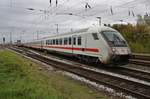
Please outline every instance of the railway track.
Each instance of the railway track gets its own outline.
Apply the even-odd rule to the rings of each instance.
[[[150,61],[150,54],[133,54],[132,56],[134,59],[145,60]]]
[[[71,64],[67,64],[63,62],[57,61],[39,54],[38,53],[34,53],[30,51],[26,50],[26,51],[18,49],[10,48],[13,50],[19,53],[21,53],[27,56],[35,59],[42,62],[65,71],[67,71],[74,74],[84,77],[90,80],[98,83],[101,84],[108,86],[117,90],[120,91],[126,92],[126,93],[131,95],[140,99],[150,99],[150,83],[149,83],[143,84],[145,83],[139,82],[133,81],[133,80],[118,76],[113,75],[107,71],[100,71],[102,70],[96,71],[94,70],[89,68],[75,65]],[[143,77],[143,80],[147,80],[147,76],[146,75],[144,79]]]
[[[108,70],[109,71],[114,72],[120,74],[132,77],[142,80],[149,82],[150,82],[150,72],[145,71],[133,68],[121,67],[116,68],[118,69]]]
[[[50,55],[50,57],[58,58],[58,59],[67,61],[70,62],[75,65],[81,66],[85,65],[83,66],[90,68],[95,67],[99,69],[111,72],[120,74],[136,78],[142,80],[149,82],[150,82],[150,72],[145,71],[140,69],[130,68],[125,67],[121,67],[113,68],[115,67],[111,68],[104,68],[106,67],[91,65],[93,66],[89,65],[83,64],[77,62],[77,60],[72,60],[64,59],[66,57],[63,57],[63,59],[62,58],[48,54]],[[24,48],[25,51],[28,51],[28,49]]]
[[[150,66],[150,55],[142,54],[133,54],[131,60],[130,58],[130,63],[138,65],[149,66]]]

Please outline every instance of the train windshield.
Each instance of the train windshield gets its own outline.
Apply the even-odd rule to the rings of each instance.
[[[127,47],[126,41],[124,39],[120,33],[116,31],[103,31],[102,34],[103,36],[107,41],[111,47]]]

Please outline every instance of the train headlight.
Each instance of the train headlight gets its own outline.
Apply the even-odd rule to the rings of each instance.
[[[112,48],[112,51],[115,52],[116,52],[116,48]]]

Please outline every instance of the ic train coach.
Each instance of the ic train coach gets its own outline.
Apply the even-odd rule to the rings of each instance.
[[[101,26],[93,26],[88,28],[87,28],[77,31],[69,33],[57,35],[58,36],[53,36],[40,39],[33,42],[25,43],[24,46],[29,47],[36,49],[41,49],[54,52],[62,53],[67,55],[71,55],[77,57],[82,60],[88,62],[93,62],[112,65],[116,66],[122,64],[127,64],[128,62],[129,57],[131,53],[130,49],[127,43],[120,33],[117,31],[109,27]]]

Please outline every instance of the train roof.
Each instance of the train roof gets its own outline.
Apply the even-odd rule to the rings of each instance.
[[[116,31],[116,30],[109,27],[103,26],[93,26],[91,27],[85,28],[74,31],[61,34],[52,36],[48,36],[40,39],[39,40],[44,39],[46,39],[52,37],[62,36],[70,34],[80,33],[85,32],[91,31],[95,32],[99,31],[98,32],[109,30],[107,31]],[[37,41],[38,41],[38,40],[37,40]]]
[[[70,32],[68,32],[57,35],[49,36],[42,38],[43,39],[49,38],[50,37],[54,37],[66,35],[70,34],[79,33],[86,32],[90,29],[88,28],[84,28],[82,29],[77,30]]]
[[[106,31],[116,31],[116,30],[110,27],[104,26],[97,26],[90,28],[93,29],[98,30],[98,32],[104,31],[108,30]]]

